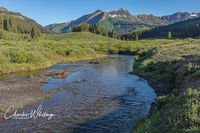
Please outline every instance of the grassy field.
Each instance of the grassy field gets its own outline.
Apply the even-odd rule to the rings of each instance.
[[[123,41],[118,40],[103,36],[85,32],[79,33],[55,34],[42,34],[39,38],[32,40],[29,34],[18,34],[4,31],[4,39],[0,41],[0,72],[3,73],[26,71],[46,68],[55,65],[59,63],[67,63],[72,62],[94,58],[102,57],[102,54],[113,54],[122,53],[126,54],[134,52],[146,45],[148,45],[156,43],[156,44],[161,42],[166,43],[171,42],[168,40],[144,41],[133,42]],[[141,46],[140,48],[137,46]]]
[[[122,41],[86,32],[79,33],[55,34],[43,34],[38,38],[34,40],[28,35],[17,34],[4,31],[5,38],[0,40],[0,73],[6,73],[42,69],[61,63],[66,63],[101,57],[105,54],[130,54],[135,55],[134,69],[133,73],[145,78],[150,78],[167,83],[173,86],[167,95],[163,96],[157,98],[158,110],[151,111],[151,115],[138,121],[134,129],[134,133],[146,133],[144,132],[153,133],[184,132],[189,133],[194,132],[200,132],[200,96],[199,98],[200,90],[199,91],[200,83],[200,41],[199,39],[171,40],[163,39],[149,40],[133,41],[135,42],[126,41]]]
[[[142,77],[153,79],[167,83],[171,86],[170,90],[165,91],[171,92],[166,95],[160,96],[156,99],[158,106],[158,110],[152,110],[150,116],[142,119],[138,121],[134,129],[134,133],[196,133],[200,133],[200,40],[190,39],[183,40],[176,40],[166,44],[152,45],[140,50],[135,57],[134,69],[133,73],[134,73]]]
[[[115,43],[116,45],[115,40],[109,38],[100,36],[90,33],[76,33],[62,34],[52,35],[42,34],[41,37],[36,40],[32,40],[28,35],[23,35],[7,32],[5,32],[5,36],[6,36],[4,40],[0,40],[0,71],[6,73],[10,72],[25,71],[31,70],[40,69],[52,66],[58,63],[65,63],[83,60],[94,58],[98,58],[104,55],[99,55],[95,49],[99,46],[104,45],[111,43]]]

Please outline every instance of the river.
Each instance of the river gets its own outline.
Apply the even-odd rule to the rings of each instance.
[[[55,114],[49,121],[47,118],[27,119],[11,119],[0,123],[0,133],[6,133],[25,132],[29,133],[34,132],[54,132],[77,133],[131,133],[136,120],[148,114],[152,103],[156,96],[154,90],[148,85],[147,81],[144,80],[135,75],[128,74],[132,71],[134,56],[113,56],[117,58],[106,59],[101,64],[89,64],[86,62],[71,64],[64,64],[56,65],[49,70],[53,71],[65,68],[79,70],[79,72],[76,72],[64,79],[54,79],[50,77],[50,79],[48,83],[41,87],[42,90],[50,91],[59,88],[64,88],[56,93],[55,93],[51,99],[46,99],[27,109],[25,113],[31,112],[31,110],[35,110],[40,106],[44,112]]]

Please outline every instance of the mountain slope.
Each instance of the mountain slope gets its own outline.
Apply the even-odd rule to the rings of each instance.
[[[195,18],[200,17],[200,13],[195,13],[181,12],[177,12],[177,13],[170,15],[160,17],[162,18],[160,19],[165,20],[171,23],[175,23],[190,19],[194,19]]]
[[[7,9],[3,7],[0,7],[0,29],[1,29],[17,33],[21,33],[25,34],[26,33],[30,33],[30,32],[33,28],[34,27],[41,31],[43,33],[51,33],[53,32],[49,30],[39,24],[35,21],[29,18],[22,15],[22,14],[10,11]]]
[[[66,22],[66,23],[52,24],[45,27],[50,30],[58,33],[64,28],[68,26],[70,22]]]
[[[137,15],[133,15],[129,13],[129,11],[123,8],[120,8],[120,9],[108,12],[100,10],[95,11],[95,12],[81,17],[76,20],[72,21],[68,23],[54,24],[46,26],[46,28],[55,32],[65,33],[67,32],[71,32],[71,27],[74,25],[79,25],[82,23],[87,23],[93,25],[97,23],[98,23],[106,30],[110,30],[114,29],[119,33],[129,32],[141,30],[163,26],[183,21],[190,19],[194,19],[198,17],[200,17],[200,13],[199,13],[177,12],[177,13],[160,17],[157,17],[151,14],[149,15],[143,14]]]
[[[120,8],[120,9],[109,12],[98,10],[93,13],[86,15],[85,15],[81,17],[76,20],[69,22],[70,23],[59,31],[59,32],[63,33],[70,32],[73,25],[78,25],[82,23],[87,23],[93,25],[97,23],[99,23],[104,29],[109,30],[115,29],[118,33],[125,32],[131,32],[141,27],[152,28],[157,26],[166,25],[169,23],[165,20],[162,20],[161,18],[153,16],[154,15],[140,15],[136,16],[129,13],[129,11],[123,8]],[[51,25],[46,26],[48,29],[53,31],[58,32],[57,27],[61,27],[62,24],[54,24],[53,26]]]
[[[0,7],[0,12],[11,12],[9,10],[3,7]]]
[[[164,26],[158,27],[148,31],[143,32],[141,36],[139,37],[142,38],[159,37],[167,37],[168,32],[170,32],[172,33],[172,37],[196,37],[200,35],[200,18],[197,18],[193,19],[187,20],[180,22],[176,23],[168,25],[169,26]]]

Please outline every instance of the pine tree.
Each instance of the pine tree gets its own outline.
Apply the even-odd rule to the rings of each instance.
[[[0,39],[3,39],[4,37],[3,31],[0,30]]]
[[[11,17],[9,20],[9,24],[12,32],[17,32],[17,27],[16,22],[14,17]]]
[[[8,32],[9,28],[9,23],[7,19],[4,19],[3,23],[4,27],[4,30],[7,30]]]
[[[37,38],[40,36],[40,33],[34,26],[31,31],[31,35],[32,39],[36,39]]]
[[[100,34],[101,36],[102,33],[101,28],[99,24],[95,24],[94,27],[94,31],[96,34]]]
[[[72,27],[72,32],[76,32],[76,26],[74,24]]]
[[[112,38],[116,38],[117,36],[117,35],[114,29],[112,31]]]
[[[0,29],[3,29],[3,18],[4,17],[0,16]]]
[[[172,39],[172,37],[171,32],[168,32],[168,39]]]
[[[137,32],[135,35],[135,41],[138,41],[139,39]]]
[[[94,32],[94,28],[91,26],[90,25],[89,32],[95,33]]]

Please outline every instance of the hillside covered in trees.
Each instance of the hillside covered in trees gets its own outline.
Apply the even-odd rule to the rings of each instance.
[[[169,26],[162,26],[155,28],[146,30],[146,29],[140,31],[136,31],[127,33],[123,33],[118,35],[121,40],[135,40],[136,35],[137,37],[138,35],[139,39],[156,38],[168,38],[169,32],[171,35],[170,39],[171,38],[186,38],[188,37],[195,38],[200,36],[200,18],[194,18],[196,19],[192,19],[176,23],[168,25]]]
[[[190,37],[194,38],[200,35],[200,18],[195,18],[197,19],[192,19],[185,21],[180,22],[166,26],[163,26],[155,28],[151,30],[146,31],[142,33],[141,33],[140,37],[141,39],[144,38],[162,37],[167,37],[167,35],[170,31],[172,33],[172,37],[179,38],[183,38]]]
[[[33,20],[24,16],[19,13],[12,12],[4,8],[0,8],[0,30],[4,30],[16,33],[24,34],[31,33],[31,30],[32,32],[33,28],[36,28],[39,32],[46,33],[52,33],[52,31],[50,31],[45,28]]]
[[[114,29],[110,31],[106,31],[105,29],[100,26],[100,24],[96,24],[93,26],[89,24],[83,23],[77,26],[75,25],[72,26],[72,32],[89,32],[97,34],[104,36],[111,37],[111,38],[115,38],[115,39],[117,38],[117,34],[115,30]]]

